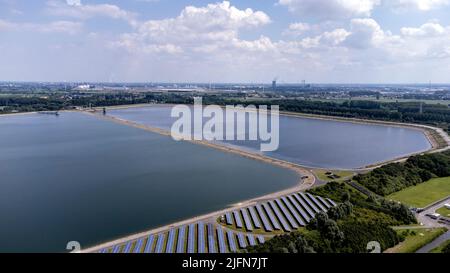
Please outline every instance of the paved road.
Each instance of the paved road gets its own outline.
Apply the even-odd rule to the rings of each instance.
[[[443,243],[449,240],[450,240],[450,231],[448,231],[442,235],[430,243],[431,244],[426,245],[417,251],[416,253],[428,253],[432,250],[439,246]]]
[[[426,216],[427,214],[431,214],[435,213],[436,210],[442,207],[447,203],[450,203],[450,195],[448,198],[437,203],[429,207],[424,211],[418,214],[416,214],[416,216],[419,222],[421,222],[424,226],[429,227],[450,227],[450,225],[448,224],[442,224],[437,222],[439,221],[429,218],[431,217]]]

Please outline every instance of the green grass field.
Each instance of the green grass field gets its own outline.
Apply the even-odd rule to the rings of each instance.
[[[430,253],[442,253],[442,251],[446,246],[450,244],[450,240],[448,240],[442,244],[438,247],[430,251]]]
[[[313,171],[320,180],[328,182],[333,181],[337,181],[339,182],[344,180],[354,175],[354,173],[350,171],[334,171],[322,170],[318,169]],[[340,176],[340,178],[336,179],[329,178],[326,174],[328,172],[330,172],[336,175]]]
[[[411,187],[387,196],[387,199],[395,200],[414,207],[421,208],[425,207],[430,204],[434,202],[444,198],[450,195],[450,176],[445,178],[439,178],[428,181],[413,187]]]
[[[443,207],[441,208],[437,210],[436,209],[436,213],[438,213],[442,216],[450,218],[450,209],[445,208],[447,207]]]
[[[429,229],[423,228],[425,229],[406,229],[396,230],[397,233],[402,236],[406,236],[405,240],[401,243],[385,252],[394,253],[414,253],[422,247],[428,244],[441,235],[446,232],[446,228],[441,228]]]

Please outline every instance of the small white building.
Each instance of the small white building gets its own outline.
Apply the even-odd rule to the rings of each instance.
[[[450,204],[445,204],[444,207],[448,209],[450,209]]]

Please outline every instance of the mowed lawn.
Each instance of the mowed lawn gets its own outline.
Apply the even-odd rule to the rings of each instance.
[[[396,246],[392,248],[385,251],[387,253],[414,253],[422,247],[428,244],[438,237],[446,232],[446,228],[439,228],[429,229],[423,228],[425,229],[415,229],[395,230],[400,235],[405,236],[405,240]]]
[[[441,208],[437,210],[436,209],[436,213],[440,214],[442,216],[450,218],[450,209],[445,208],[447,207],[443,207]]]
[[[444,198],[450,195],[450,176],[445,178],[437,178],[423,183],[416,186],[410,187],[401,191],[392,194],[386,197],[388,199],[398,201],[413,207],[422,208],[434,202]]]

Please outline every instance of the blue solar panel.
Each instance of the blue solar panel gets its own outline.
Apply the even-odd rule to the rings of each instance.
[[[227,225],[233,225],[233,222],[232,217],[230,212],[229,212],[225,214],[226,218],[226,221]]]
[[[228,231],[227,234],[228,241],[231,252],[236,252],[237,250],[234,238],[234,233],[232,231]]]
[[[102,249],[98,252],[102,254],[108,253],[108,249],[106,248]]]
[[[315,205],[323,211],[327,211],[327,209],[312,195],[308,193],[305,194],[313,201]]]
[[[290,196],[288,196],[289,201],[291,201],[291,202],[303,218],[306,222],[310,222],[310,217],[305,211],[297,202],[294,197]]]
[[[300,192],[298,194],[301,198],[301,199],[305,201],[308,207],[312,209],[314,212],[315,213],[321,212],[320,211],[314,204],[307,196]]]
[[[234,211],[233,214],[235,219],[236,227],[239,228],[243,228],[243,226],[239,213],[239,211]]]
[[[331,205],[326,202],[325,199],[324,199],[320,196],[316,196],[316,197],[321,203],[321,204],[325,206],[327,210],[328,209],[331,208]]]
[[[205,253],[205,236],[204,232],[205,228],[204,229],[204,224],[203,222],[199,222],[198,225],[198,243],[197,247],[198,249],[198,253]]]
[[[214,225],[210,223],[210,224],[207,225],[208,239],[208,252],[211,253],[215,253],[217,252],[215,244],[214,235],[214,229],[215,231]]]
[[[302,207],[302,208],[306,210],[311,218],[313,218],[315,215],[315,213],[312,208],[310,208],[300,196],[296,194],[297,195],[293,195],[296,200]]]
[[[188,243],[188,253],[195,253],[195,229],[196,225],[194,224],[190,224],[189,226]]]
[[[290,232],[291,230],[291,229],[285,220],[282,214],[278,208],[273,201],[269,201],[269,203],[271,206],[274,212],[277,217],[277,218],[283,227],[284,230]]]
[[[245,223],[246,228],[248,231],[252,231],[253,229],[251,222],[246,209],[244,208],[245,209],[241,209],[241,212],[243,216],[244,220],[244,225]]]
[[[276,199],[275,201],[278,206],[281,210],[284,215],[288,221],[292,228],[297,229],[299,228],[299,226],[295,220],[294,220],[289,212],[284,206],[280,199]]]
[[[265,242],[265,240],[263,236],[262,235],[258,235],[257,238],[257,239],[260,244],[264,244]]]
[[[181,226],[178,233],[177,248],[177,253],[184,253],[185,251],[185,240],[186,228],[185,226]]]
[[[176,229],[171,229],[169,232],[168,239],[166,247],[166,253],[173,253],[174,249],[174,242],[176,231]]]
[[[256,241],[253,235],[249,234],[248,236],[247,234],[248,240],[250,245],[253,246],[257,245]]]
[[[140,238],[137,242],[136,244],[133,252],[136,253],[140,253],[141,251],[144,239],[145,238]]]
[[[273,226],[275,230],[281,230],[281,227],[277,221],[276,221],[274,216],[270,208],[267,203],[264,203],[263,206]]]
[[[239,247],[243,249],[247,247],[247,243],[246,243],[244,235],[241,233],[240,233],[237,235],[238,239]]]
[[[112,253],[119,253],[120,251],[121,245],[118,245],[114,246]]]
[[[326,200],[334,207],[338,205],[332,200],[328,198]]]
[[[225,253],[227,252],[226,247],[225,241],[224,234],[223,230],[219,227],[217,230],[217,236],[219,243],[219,249],[220,253]]]
[[[282,197],[282,200],[287,207],[287,208],[289,211],[300,225],[303,226],[305,226],[305,224],[303,220],[294,208],[287,199],[286,197]],[[297,227],[298,229],[298,226]]]
[[[155,253],[162,253],[164,250],[164,246],[165,236],[166,238],[165,234],[160,234],[158,237],[157,243],[155,249]]]
[[[250,214],[255,228],[259,229],[261,228],[261,224],[259,220],[255,211],[254,207],[249,207]]]
[[[268,232],[274,231],[273,230],[273,229],[266,217],[262,208],[260,205],[257,205],[256,208],[261,219],[263,223],[264,227],[264,229]]]
[[[134,242],[128,242],[125,247],[123,253],[130,253],[132,244]]]
[[[144,253],[152,253],[152,251],[154,240],[154,235],[150,235],[148,238],[146,246],[144,250]]]

